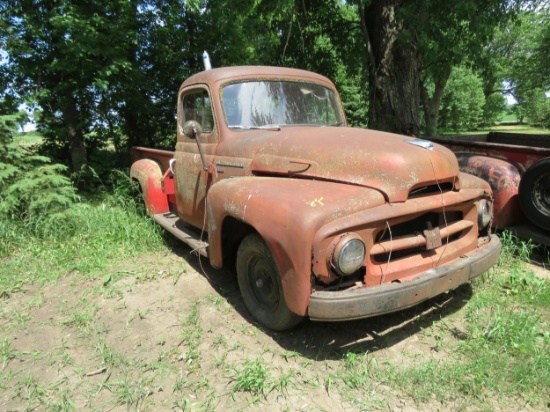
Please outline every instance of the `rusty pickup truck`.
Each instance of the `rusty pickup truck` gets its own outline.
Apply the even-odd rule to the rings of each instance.
[[[425,140],[371,130],[348,127],[341,101],[333,83],[323,76],[303,70],[271,67],[230,67],[203,71],[187,79],[179,90],[177,104],[177,140],[174,152],[134,147],[131,177],[139,182],[147,208],[158,223],[208,259],[214,268],[235,264],[239,287],[246,307],[257,321],[268,328],[279,331],[294,327],[305,317],[321,321],[337,321],[364,318],[404,309],[456,287],[483,273],[497,262],[501,242],[491,231],[492,193],[488,183],[474,176],[460,172],[456,157],[449,149]]]

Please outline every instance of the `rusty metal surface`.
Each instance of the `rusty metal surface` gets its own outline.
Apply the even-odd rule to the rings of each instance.
[[[429,138],[433,141],[444,145],[448,147],[454,152],[467,152],[478,155],[488,156],[493,158],[506,160],[517,165],[522,173],[539,160],[550,156],[550,149],[546,148],[534,147],[522,145],[514,145],[497,143],[454,140],[448,140],[439,138]]]
[[[161,167],[162,173],[168,168],[168,163],[170,159],[174,157],[174,151],[169,151],[149,148],[139,147],[133,147],[131,151],[132,161],[135,162],[141,159],[151,159],[157,162]]]
[[[452,152],[440,145],[435,145],[434,150],[427,150],[405,142],[409,137],[376,131],[353,128],[331,127],[300,127],[296,126],[274,131],[257,130],[245,132],[232,132],[227,134],[217,147],[217,155],[241,159],[251,159],[250,174],[273,174],[290,175],[303,178],[311,178],[375,188],[383,193],[390,202],[403,202],[408,198],[409,193],[420,186],[446,182],[458,182],[458,165]]]
[[[311,320],[338,321],[365,318],[405,309],[457,287],[480,275],[497,262],[500,251],[500,242],[497,236],[492,235],[490,242],[484,247],[450,264],[431,269],[411,281],[337,292],[314,292],[311,296],[308,313]]]
[[[489,183],[493,191],[493,205],[494,215],[493,226],[499,228],[504,228],[520,222],[524,219],[520,207],[518,197],[521,176],[517,167],[513,164],[507,161],[483,156],[474,155],[470,153],[460,152],[456,153],[461,171],[480,177]]]
[[[311,288],[311,254],[314,236],[321,226],[336,219],[354,214],[372,207],[385,204],[384,198],[379,192],[372,189],[335,183],[301,179],[284,179],[273,177],[248,177],[239,179],[226,179],[212,186],[208,194],[208,221],[211,263],[218,268],[222,263],[222,225],[225,218],[231,216],[252,226],[263,238],[273,254],[280,274],[286,302],[291,310],[299,314],[306,314]]]
[[[523,147],[528,147],[538,149],[544,148],[548,149],[547,154],[550,157],[550,134],[527,134],[523,133],[501,132],[490,131],[487,136],[487,142],[503,144],[508,144]]]
[[[207,85],[215,90],[221,83],[235,82],[244,79],[278,79],[307,80],[327,85],[330,88],[336,90],[333,83],[327,78],[321,75],[308,71],[297,69],[280,67],[260,66],[235,66],[231,67],[216,68],[211,70],[200,72],[186,79],[181,86],[180,90],[190,86],[201,84]]]
[[[344,232],[356,231],[363,239],[368,249],[372,249],[375,234],[389,221],[392,225],[430,211],[446,209],[447,214],[457,210],[463,213],[466,224],[458,229],[462,234],[460,238],[429,253],[421,254],[380,264],[368,258],[365,263],[367,270],[364,281],[368,286],[398,280],[409,279],[431,268],[448,263],[477,248],[477,214],[472,201],[490,195],[487,183],[469,175],[465,180],[468,185],[478,181],[478,188],[429,196],[400,203],[388,204],[380,193],[373,189],[322,181],[268,177],[250,177],[238,179],[226,179],[212,186],[208,194],[208,221],[211,263],[216,267],[222,266],[222,225],[225,218],[231,216],[254,227],[270,247],[280,272],[287,305],[297,314],[306,314],[311,289],[310,276],[312,271],[322,283],[329,283],[335,279],[335,274],[330,272],[327,263],[330,253],[330,242]]]
[[[139,181],[144,197],[146,207],[149,213],[155,214],[168,212],[169,208],[167,195],[163,192],[162,181],[163,176],[158,163],[151,159],[143,158],[133,163],[131,169],[130,174],[131,178]]]
[[[477,247],[477,212],[473,201],[489,196],[483,189],[476,189],[429,196],[417,199],[410,199],[406,202],[393,204],[387,203],[328,222],[316,232],[313,247],[314,254],[313,263],[313,271],[320,277],[328,281],[332,279],[324,257],[330,250],[331,239],[346,231],[353,231],[360,234],[370,252],[366,260],[366,274],[363,282],[369,286],[409,279],[431,268],[459,259],[462,254],[474,251]],[[452,213],[459,213],[463,218],[457,222],[466,224],[456,239],[434,250],[415,253],[399,258],[393,246],[392,237],[385,243],[389,246],[387,258],[375,257],[377,236],[388,228],[389,233],[399,225],[420,218],[431,212],[451,216]],[[401,239],[396,238],[396,244]]]
[[[220,90],[226,83],[248,79],[285,79],[313,82],[335,90],[334,85],[325,77],[301,70],[263,67],[233,67],[202,72],[186,80],[180,88],[180,103],[186,92],[209,91],[214,127],[195,140],[185,136],[178,122],[176,153],[139,148],[134,149],[134,159],[139,159],[132,168],[132,176],[142,183],[149,207],[158,214],[173,210],[173,197],[169,203],[166,196],[174,191],[178,217],[190,225],[208,232],[210,262],[215,267],[222,267],[226,244],[236,234],[224,231],[224,221],[239,222],[228,226],[243,225],[259,233],[272,253],[280,275],[286,304],[296,314],[307,315],[311,296],[344,296],[342,291],[328,292],[341,279],[330,264],[335,241],[343,235],[354,233],[365,243],[367,254],[361,270],[353,275],[365,291],[394,282],[409,282],[425,273],[476,272],[494,261],[475,251],[490,249],[499,254],[494,242],[479,247],[476,202],[491,197],[490,185],[476,177],[460,173],[458,163],[452,151],[440,145],[383,132],[337,126],[306,126],[300,125],[259,130],[228,129],[222,108]],[[162,177],[172,156],[174,160],[174,180],[161,185]],[[433,290],[421,294],[431,296],[445,285],[457,283],[434,280]],[[409,304],[411,297],[405,291],[400,305]],[[459,265],[470,261],[471,272]],[[476,255],[482,260],[474,263]]]

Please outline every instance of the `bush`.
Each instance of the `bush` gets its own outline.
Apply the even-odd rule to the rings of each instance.
[[[59,213],[74,203],[77,197],[71,181],[65,174],[67,170],[66,166],[58,164],[52,164],[48,157],[37,155],[15,142],[13,124],[5,118],[0,118],[0,218],[9,218],[26,220],[35,219],[42,219],[52,214]]]

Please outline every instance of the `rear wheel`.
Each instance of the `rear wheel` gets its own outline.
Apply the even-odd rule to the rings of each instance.
[[[263,326],[276,331],[281,331],[289,329],[300,323],[303,317],[292,312],[286,304],[277,267],[269,249],[263,240],[257,233],[247,235],[238,248],[236,266],[238,281],[245,305],[249,311]]]
[[[519,189],[519,199],[521,208],[528,219],[533,223],[543,229],[550,230],[550,158],[539,161],[529,168],[524,174],[521,179]]]

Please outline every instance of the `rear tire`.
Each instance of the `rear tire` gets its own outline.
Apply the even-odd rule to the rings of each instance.
[[[245,305],[254,318],[262,325],[274,331],[282,331],[290,329],[302,322],[303,317],[292,312],[286,304],[277,267],[269,249],[259,234],[254,233],[245,237],[238,248],[236,267],[238,282]]]
[[[550,158],[539,161],[529,168],[524,174],[521,179],[519,189],[519,200],[521,208],[525,215],[532,223],[545,230],[550,230]]]

